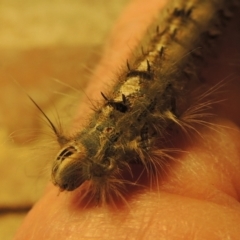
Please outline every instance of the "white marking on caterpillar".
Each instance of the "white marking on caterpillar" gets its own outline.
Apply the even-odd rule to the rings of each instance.
[[[124,201],[121,188],[126,184],[138,184],[127,180],[122,175],[127,171],[131,173],[131,165],[142,165],[149,174],[158,174],[167,159],[173,158],[166,148],[170,131],[174,126],[178,126],[185,131],[187,127],[194,131],[193,123],[208,124],[203,120],[198,118],[203,116],[202,112],[204,108],[204,102],[194,107],[186,101],[190,100],[187,88],[191,90],[200,69],[198,64],[210,48],[211,42],[220,35],[224,20],[230,18],[232,13],[231,8],[235,1],[219,0],[211,0],[205,1],[195,0],[190,1],[180,0],[172,1],[158,21],[159,26],[147,43],[141,54],[127,63],[128,72],[123,72],[110,94],[102,93],[104,103],[101,108],[95,112],[87,125],[73,136],[67,137],[53,125],[43,112],[52,127],[60,145],[61,149],[53,163],[52,172],[52,182],[62,190],[72,191],[81,186],[88,185],[87,191],[91,192],[100,203],[115,201],[113,194]],[[83,193],[82,199],[87,196],[89,192]]]

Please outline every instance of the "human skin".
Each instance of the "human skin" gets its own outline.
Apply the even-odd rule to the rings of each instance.
[[[60,193],[57,188],[50,183],[42,197],[29,213],[16,235],[14,239],[65,239],[183,239],[240,239],[240,207],[239,203],[240,189],[240,163],[239,158],[240,136],[238,127],[240,120],[237,109],[234,104],[237,100],[239,89],[237,81],[240,73],[236,71],[233,81],[227,85],[227,90],[221,96],[228,101],[219,106],[216,111],[221,117],[214,119],[215,129],[207,128],[199,129],[201,135],[199,139],[187,142],[184,147],[185,153],[181,154],[176,162],[171,165],[168,173],[161,178],[158,189],[147,189],[140,191],[133,191],[126,207],[122,206],[117,209],[110,209],[106,206],[98,207],[92,206],[84,208],[78,203],[77,199],[80,193],[78,189],[72,192]],[[164,1],[154,0],[145,1],[135,0],[129,6],[122,15],[115,28],[104,56],[92,79],[91,83],[86,91],[88,96],[100,96],[99,92],[105,87],[130,55],[132,50],[153,17],[164,5]],[[216,69],[214,60],[204,73],[211,84],[218,80],[220,76],[227,76],[236,70],[234,66]],[[238,44],[232,39],[239,39],[239,34],[233,27],[226,33],[230,35],[225,41],[232,41],[231,44],[222,44],[220,59],[224,59],[237,51]],[[89,105],[83,103],[79,108],[79,117],[84,112],[88,111]]]

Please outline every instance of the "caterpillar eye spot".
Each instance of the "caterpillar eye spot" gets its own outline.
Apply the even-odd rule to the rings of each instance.
[[[56,159],[56,160],[60,160],[62,161],[68,157],[69,157],[77,151],[76,148],[72,147],[74,146],[70,146],[66,148],[60,152]]]

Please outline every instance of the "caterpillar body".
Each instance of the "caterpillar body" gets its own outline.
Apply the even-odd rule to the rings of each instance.
[[[168,141],[169,131],[176,126],[185,129],[192,121],[197,123],[198,112],[191,112],[191,106],[189,94],[196,82],[201,63],[217,37],[221,35],[221,30],[231,15],[236,2],[227,0],[192,0],[188,1],[182,0],[172,0],[158,19],[158,26],[143,48],[142,53],[127,62],[127,71],[123,71],[117,82],[110,93],[101,92],[103,99],[103,105],[93,113],[87,125],[73,136],[65,136],[51,124],[60,145],[61,149],[53,163],[52,172],[52,182],[62,190],[72,191],[89,183],[88,188],[100,203],[112,201],[112,194],[121,199],[121,188],[126,184],[136,184],[124,180],[124,172],[131,171],[132,165],[141,165],[151,175],[157,174],[166,158],[171,159],[170,155],[164,151],[165,146]],[[196,108],[200,112],[204,109]],[[88,192],[82,195],[87,196]],[[192,118],[188,116],[192,113]]]

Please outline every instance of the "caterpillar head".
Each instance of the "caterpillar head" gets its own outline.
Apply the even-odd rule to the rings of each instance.
[[[72,191],[81,186],[84,182],[88,180],[92,180],[96,182],[101,179],[102,181],[107,179],[112,173],[116,168],[116,164],[114,158],[105,158],[104,155],[100,157],[95,156],[93,159],[89,159],[87,153],[86,148],[81,144],[75,142],[71,142],[66,144],[58,154],[53,164],[52,173],[52,180],[53,184],[59,187],[63,191]]]
[[[62,191],[67,190],[67,191],[71,191],[75,189],[80,186],[83,182],[89,179],[89,175],[88,175],[86,170],[87,170],[84,163],[86,158],[86,152],[84,147],[80,145],[76,146],[76,144],[74,143],[68,143],[68,144],[64,146],[58,154],[55,160],[54,161],[52,171],[52,180],[53,184],[59,187]]]

